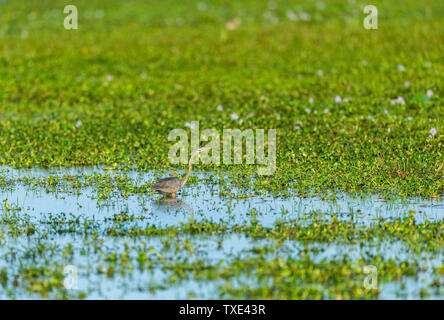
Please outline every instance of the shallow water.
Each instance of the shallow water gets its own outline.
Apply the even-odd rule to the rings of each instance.
[[[0,191],[0,197],[22,208],[27,208],[26,213],[35,218],[40,218],[48,213],[63,213],[92,219],[99,221],[120,212],[125,212],[138,216],[144,216],[149,223],[159,227],[176,226],[181,222],[187,222],[191,216],[198,221],[205,219],[215,222],[225,221],[229,225],[239,224],[250,219],[249,214],[255,208],[257,212],[256,220],[265,227],[270,227],[279,220],[283,221],[297,218],[304,214],[316,212],[338,216],[342,220],[351,220],[367,225],[377,218],[390,218],[401,217],[410,211],[415,211],[417,222],[441,220],[444,216],[444,202],[437,200],[414,198],[387,201],[371,194],[362,197],[344,193],[336,193],[333,200],[323,200],[333,195],[326,195],[301,198],[297,196],[287,198],[274,196],[270,194],[239,199],[221,196],[216,175],[209,173],[196,172],[192,174],[198,178],[198,184],[189,184],[179,192],[176,200],[169,199],[165,200],[159,194],[136,194],[125,198],[115,195],[110,199],[102,201],[92,198],[95,192],[92,187],[83,188],[78,194],[58,191],[51,193],[41,189],[32,189],[28,186],[16,185],[12,191]],[[120,174],[99,169],[39,170],[13,170],[3,168],[5,176],[14,178],[27,177],[39,177],[90,174],[120,175]],[[150,172],[139,173],[135,171],[123,173],[140,185],[155,181],[155,175]]]
[[[45,266],[49,262],[39,256],[30,259],[30,252],[40,243],[47,247],[52,245],[60,251],[70,245],[76,254],[70,259],[56,254],[48,260],[63,265],[75,265],[78,270],[78,290],[88,292],[87,298],[140,299],[219,298],[218,286],[224,284],[223,280],[205,282],[187,279],[178,285],[165,285],[172,272],[168,270],[141,271],[135,269],[129,274],[118,274],[112,277],[92,272],[103,265],[100,254],[138,250],[142,245],[151,247],[173,260],[200,259],[210,264],[224,264],[235,258],[248,256],[254,247],[274,244],[273,240],[253,240],[237,234],[202,237],[194,236],[182,236],[174,241],[190,241],[195,251],[189,258],[186,251],[173,253],[165,249],[164,239],[157,237],[144,238],[108,237],[105,232],[112,224],[112,218],[121,212],[141,218],[121,223],[125,228],[150,225],[160,228],[179,225],[193,220],[198,221],[206,220],[231,226],[251,222],[253,209],[256,222],[265,227],[272,227],[276,222],[300,218],[304,215],[319,213],[328,221],[333,215],[342,220],[351,220],[357,224],[370,225],[375,219],[403,217],[411,211],[416,212],[414,216],[417,222],[442,220],[444,215],[443,201],[416,198],[385,201],[372,194],[363,197],[344,193],[306,197],[280,197],[267,194],[240,199],[221,195],[220,180],[221,174],[193,172],[198,181],[187,185],[178,195],[178,200],[161,200],[160,196],[149,192],[124,195],[117,188],[104,200],[98,199],[100,184],[76,188],[69,185],[57,185],[51,192],[50,187],[36,186],[22,178],[36,179],[71,175],[81,182],[85,175],[102,174],[112,176],[125,175],[137,186],[150,185],[157,177],[151,172],[132,172],[118,173],[101,169],[17,170],[2,166],[0,170],[2,178],[16,182],[4,185],[0,190],[0,200],[6,200],[10,207],[21,209],[15,213],[24,221],[34,222],[41,231],[46,230],[47,225],[59,221],[61,228],[65,228],[78,218],[86,219],[93,229],[101,234],[100,253],[79,254],[85,247],[89,249],[90,243],[74,233],[51,233],[47,239],[42,240],[34,236],[18,236],[12,239],[7,238],[0,247],[0,256],[11,259],[0,259],[0,267],[12,273],[18,270],[18,260],[23,259],[34,266]],[[314,243],[321,251],[312,258],[321,259],[346,255],[354,259],[365,255],[380,254],[387,259],[409,259],[411,254],[403,243],[380,243],[378,247],[336,244]],[[422,273],[420,279],[407,279],[403,288],[397,283],[385,283],[380,294],[380,299],[405,298],[417,298],[420,286],[429,283],[433,275],[429,272]],[[287,241],[269,256],[298,257],[301,244],[297,241]],[[431,258],[415,256],[431,268],[438,267],[443,260],[442,254]],[[13,294],[13,298],[39,298],[35,294],[17,289]],[[0,290],[0,298],[11,298],[11,294]],[[242,192],[233,188],[234,195]]]

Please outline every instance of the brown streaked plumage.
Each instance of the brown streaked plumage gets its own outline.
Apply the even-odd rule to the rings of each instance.
[[[161,179],[152,186],[151,191],[156,191],[166,196],[171,195],[174,200],[176,198],[176,194],[185,184],[189,178],[191,173],[192,167],[192,161],[196,154],[200,152],[211,148],[209,147],[206,147],[195,150],[191,156],[189,162],[189,169],[184,179],[182,180],[176,177],[170,177]]]

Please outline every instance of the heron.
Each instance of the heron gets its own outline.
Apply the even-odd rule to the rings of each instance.
[[[182,180],[176,177],[172,177],[164,178],[159,180],[152,186],[151,191],[156,191],[160,193],[166,197],[170,194],[174,200],[176,198],[176,194],[186,183],[190,176],[192,168],[192,163],[193,159],[198,153],[211,148],[212,147],[204,147],[195,150],[192,154],[188,163],[189,167],[188,171],[184,179]]]

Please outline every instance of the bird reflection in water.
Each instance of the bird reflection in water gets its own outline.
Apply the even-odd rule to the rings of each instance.
[[[187,211],[191,218],[193,215],[193,210],[189,204],[182,200],[178,199],[167,199],[163,198],[155,201],[153,201],[158,210],[163,211],[170,213],[173,210],[177,212],[178,211]]]

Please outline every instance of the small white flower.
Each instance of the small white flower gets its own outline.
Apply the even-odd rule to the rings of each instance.
[[[312,111],[308,108],[305,108],[305,112],[308,114]]]
[[[236,113],[232,113],[231,115],[231,119],[233,120],[237,120],[239,117]]]
[[[83,125],[82,121],[78,120],[75,125],[77,128],[81,127]]]
[[[187,122],[183,125],[186,127],[190,127],[188,128],[193,129],[195,128],[195,123],[193,122]]]
[[[391,99],[391,104],[394,105],[396,104],[405,105],[405,100],[401,97],[399,97],[395,99]]]
[[[410,121],[414,119],[410,116],[408,117],[407,118],[408,121]]]
[[[223,111],[223,106],[219,104],[216,109],[218,110],[216,111]]]
[[[322,70],[318,70],[317,73],[318,76],[321,77],[324,75],[323,71]]]
[[[300,11],[299,16],[300,19],[304,21],[308,21],[311,20],[311,17],[309,13],[302,11]]]
[[[114,79],[113,75],[108,74],[106,77],[106,81],[110,82],[111,81]]]
[[[324,114],[326,114],[330,113],[329,109],[325,108],[327,109],[324,109]]]
[[[405,101],[402,97],[398,97],[397,100],[398,104],[403,105],[405,105]]]
[[[432,137],[437,134],[437,131],[435,127],[432,127],[430,131],[430,137]]]
[[[301,127],[299,126],[295,126],[294,129],[299,131],[300,129],[301,131]]]
[[[388,114],[388,110],[386,109],[384,109],[384,114]]]
[[[287,10],[286,13],[287,18],[292,21],[297,21],[298,19],[297,13],[296,15],[293,11],[289,10]]]
[[[336,95],[335,97],[335,101],[334,99],[335,103],[341,103],[342,102],[342,98],[338,95]]]
[[[317,110],[314,110],[313,113],[316,114],[317,114]]]
[[[432,97],[433,96],[433,92],[430,88],[428,91],[427,89],[427,95],[428,97]]]
[[[398,64],[397,68],[399,72],[405,72],[405,68],[402,64]]]
[[[370,116],[369,114],[367,117],[368,120],[371,120],[372,118],[371,114]]]
[[[409,81],[405,81],[404,84],[405,87],[410,87],[411,83]]]
[[[347,97],[342,100],[345,102],[351,102],[353,99],[349,97]]]
[[[391,132],[391,128],[389,128],[387,129],[389,133]]]
[[[312,104],[314,103],[314,98],[310,97],[308,101],[311,105]]]
[[[346,116],[344,115],[343,114],[342,119],[346,119]]]
[[[244,123],[243,122],[243,119],[239,119],[238,122],[240,124]]]

